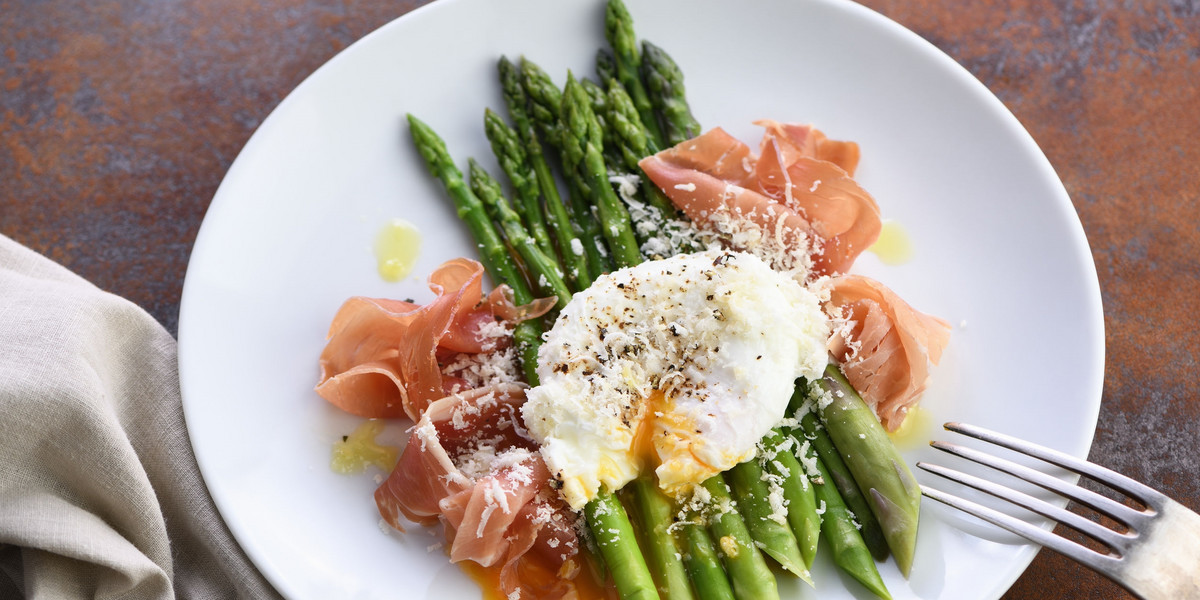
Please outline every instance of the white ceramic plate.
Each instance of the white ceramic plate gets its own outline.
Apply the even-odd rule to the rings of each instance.
[[[588,75],[596,49],[603,44],[601,0],[442,0],[391,23],[346,50],[306,80],[266,120],[234,163],[208,210],[187,271],[180,320],[180,370],[186,418],[196,454],[214,500],[238,540],[276,588],[291,598],[478,598],[479,589],[436,549],[437,535],[415,528],[408,535],[382,533],[372,499],[373,475],[339,476],[329,469],[331,443],[360,422],[332,408],[312,392],[327,324],[342,301],[352,295],[429,299],[423,278],[445,259],[473,255],[468,235],[412,147],[402,118],[414,112],[440,132],[460,162],[473,155],[495,169],[481,126],[484,107],[503,108],[494,75],[498,56],[527,54],[562,81],[568,68]],[[720,125],[753,144],[757,117],[814,123],[834,138],[859,141],[863,155],[858,179],[913,239],[916,255],[903,266],[885,266],[867,253],[855,268],[889,284],[912,304],[955,324],[950,346],[926,397],[924,427],[904,451],[911,462],[933,454],[923,444],[944,420],[961,420],[1000,429],[1083,456],[1090,446],[1102,390],[1103,338],[1099,288],[1086,240],[1065,190],[1034,141],[995,97],[951,59],[906,29],[858,5],[836,0],[725,2],[717,0],[629,0],[639,34],[668,49],[683,67],[695,114],[707,126]],[[1036,552],[926,502],[913,575],[904,581],[890,561],[880,568],[895,598],[996,599],[1016,578]],[[397,216],[416,224],[425,236],[413,277],[389,284],[376,275],[372,241],[386,221]],[[864,598],[868,595],[821,558],[814,575],[822,598]],[[784,582],[785,597],[814,598],[816,591]],[[385,438],[403,440],[403,424],[392,424]]]

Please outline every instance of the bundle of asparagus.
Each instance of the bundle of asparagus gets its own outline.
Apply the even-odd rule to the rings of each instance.
[[[497,67],[511,126],[492,109],[485,110],[484,129],[512,191],[511,203],[499,182],[473,159],[465,179],[438,135],[416,116],[408,115],[412,138],[432,174],[439,178],[479,248],[481,261],[495,283],[510,286],[516,304],[529,303],[536,296],[556,298],[558,311],[601,274],[687,247],[646,243],[655,233],[686,238],[678,212],[636,165],[641,158],[700,134],[700,127],[688,105],[681,72],[668,53],[648,42],[638,43],[629,13],[621,0],[608,0],[604,30],[610,46],[597,52],[597,82],[569,73],[561,90],[533,61],[500,59]],[[599,554],[622,598],[779,598],[769,559],[808,583],[820,536],[826,538],[834,563],[880,598],[891,598],[874,563],[892,553],[904,575],[911,569],[920,495],[916,483],[872,411],[831,364],[819,382],[798,382],[789,417],[761,441],[757,457],[704,482],[692,502],[678,502],[661,492],[652,475],[638,478],[622,490],[603,490],[585,506],[584,515]],[[527,382],[537,386],[537,355],[544,323],[536,319],[519,323],[513,334]],[[786,520],[781,521],[768,499],[774,494],[786,500]],[[560,193],[554,164],[567,188],[566,199]],[[621,187],[632,175],[640,180],[633,190]]]

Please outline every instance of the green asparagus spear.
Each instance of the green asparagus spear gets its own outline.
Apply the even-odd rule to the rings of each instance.
[[[556,149],[561,147],[561,137],[560,112],[562,92],[545,71],[534,62],[523,56],[520,60],[519,72],[523,89],[528,100],[528,114],[538,133],[547,144]]]
[[[767,600],[779,598],[774,575],[753,541],[742,517],[737,511],[728,488],[720,476],[714,476],[705,481],[702,485],[712,499],[705,515],[709,524],[709,530],[724,558],[724,563],[736,597],[740,600]]]
[[[598,214],[602,232],[612,253],[615,266],[622,267],[636,265],[642,260],[639,248],[633,232],[628,212],[615,193],[608,179],[608,173],[602,152],[603,145],[602,132],[593,112],[587,94],[572,74],[568,73],[568,79],[562,95],[561,114],[564,171],[578,170],[591,195]]]
[[[492,224],[481,201],[474,195],[448,153],[443,140],[426,124],[409,113],[410,131],[418,151],[425,161],[428,168],[442,183],[455,206],[458,215],[466,224],[478,247],[482,263],[495,283],[508,285],[513,291],[514,301],[518,304],[525,304],[533,300],[533,295]],[[528,383],[535,386],[538,381],[536,374],[537,350],[541,340],[541,322],[535,319],[521,322],[513,332]]]
[[[652,141],[626,89],[616,79],[610,79],[607,84],[609,116],[609,126],[613,133],[614,142],[617,142],[621,157],[620,164],[624,171],[639,172],[638,163],[641,159],[655,153],[659,150]]]
[[[604,83],[617,78],[615,59],[611,50],[604,48],[600,48],[597,52],[595,61],[596,73],[598,81]]]
[[[700,600],[734,600],[734,595],[727,575],[721,565],[711,537],[706,529],[699,522],[699,517],[693,513],[688,515],[687,520],[679,524],[681,534],[684,539],[686,548],[683,558],[688,575],[693,584],[696,595]]]
[[[834,445],[838,449],[880,523],[886,540],[900,570],[906,577],[910,572],[914,555],[921,497],[919,485],[874,413],[850,385],[835,365],[829,365],[818,385],[827,393],[818,404],[819,414]]]
[[[757,457],[736,465],[726,473],[725,477],[733,492],[738,508],[753,540],[763,552],[774,559],[785,569],[811,584],[811,578],[796,540],[787,522],[782,488],[778,485],[774,494],[765,476]],[[777,500],[772,502],[772,496]]]
[[[643,41],[641,71],[650,102],[661,121],[664,140],[667,146],[673,146],[697,136],[701,133],[701,126],[692,114],[686,98],[682,72],[674,61],[665,51],[648,41]]]
[[[857,580],[878,597],[885,600],[890,600],[891,597],[857,528],[853,517],[842,500],[836,488],[831,482],[829,473],[826,467],[815,454],[809,454],[807,459],[815,464],[820,476],[813,479],[814,489],[817,501],[824,509],[821,528],[823,536],[827,541],[832,551],[834,563],[844,572]]]
[[[535,63],[523,57],[521,61],[521,83],[530,102],[530,114],[543,141],[561,153],[566,151],[563,146],[564,126],[561,121],[562,93],[547,74]],[[589,283],[601,274],[610,270],[612,265],[598,221],[590,213],[588,207],[590,203],[588,183],[571,167],[564,163],[563,169],[569,190],[567,208],[573,216],[572,222],[587,258]]]
[[[514,327],[513,336],[514,344],[517,350],[522,370],[526,383],[531,386],[538,386],[540,381],[537,371],[539,349],[543,341],[542,336],[544,329],[541,319],[531,319],[520,322]]]
[[[584,513],[587,524],[613,577],[621,599],[657,600],[658,596],[653,579],[636,540],[632,525],[624,508],[614,494],[602,488],[595,498],[585,505]]]
[[[535,170],[529,163],[523,142],[517,132],[507,125],[500,116],[490,109],[486,109],[484,121],[486,134],[498,162],[508,177],[514,189],[513,205],[530,236],[534,239],[541,251],[548,257],[557,261],[557,255],[549,235],[539,199],[539,187]]]
[[[607,113],[607,94],[604,88],[591,79],[585,78],[578,78],[578,82],[591,101],[594,114],[599,122],[602,130],[606,128],[605,121],[605,116]]]
[[[454,204],[459,217],[468,227],[479,248],[481,261],[498,284],[514,285],[516,281],[523,281],[518,270],[509,258],[508,252],[488,217],[482,204],[472,192],[463,178],[461,171],[455,166],[441,138],[426,124],[413,115],[409,114],[410,131],[417,149],[431,173],[441,181]]]
[[[819,423],[815,414],[802,402],[797,406],[797,397],[808,398],[804,392],[808,385],[799,385],[790,409],[800,420],[800,425],[805,437],[810,443],[830,473],[833,482],[847,506],[858,522],[863,539],[875,559],[881,561],[886,559],[889,553],[888,545],[879,522],[869,507],[868,502],[826,431]]]
[[[608,89],[609,101],[608,124],[621,156],[620,170],[638,175],[640,194],[622,192],[622,196],[630,205],[630,215],[637,221],[635,229],[644,248],[657,248],[660,255],[667,256],[677,253],[694,251],[699,245],[688,228],[682,224],[687,220],[673,205],[660,188],[650,179],[639,165],[639,161],[644,157],[654,153],[638,114],[624,88],[615,80],[610,80]],[[649,238],[657,238],[657,243],[651,245],[647,243]],[[639,202],[641,206],[634,205],[633,201]]]
[[[598,220],[592,208],[592,198],[591,191],[579,170],[574,170],[565,176],[568,187],[568,207],[573,223],[577,225],[577,231],[588,259],[590,274],[593,280],[613,269],[613,262]]]
[[[641,173],[626,142],[622,137],[622,128],[629,129],[631,124],[627,121],[619,124],[614,121],[627,119],[625,115],[613,113],[610,93],[586,80],[580,81],[591,96],[598,92],[604,95],[603,103],[593,99],[593,106],[603,130],[603,141],[605,161],[609,171],[610,180],[629,211],[635,236],[640,248],[660,248],[663,244],[649,245],[652,238],[666,237],[662,235],[666,220],[659,211],[648,206],[640,188],[629,185],[628,176]],[[645,140],[644,133],[634,111],[637,133],[641,136],[640,145],[644,154]],[[624,95],[623,87],[614,79],[607,85],[618,87]],[[671,255],[659,250],[658,255]],[[641,183],[647,182],[644,178],[638,178]],[[603,115],[598,113],[603,109]]]
[[[480,165],[473,159],[469,159],[469,177],[471,189],[483,204],[493,222],[498,223],[510,245],[517,251],[529,275],[530,280],[545,294],[557,296],[557,310],[564,309],[573,296],[563,280],[560,269],[554,260],[543,253],[523,226],[519,216],[510,206],[499,183]]]
[[[608,111],[608,102],[607,93],[596,83],[583,77],[579,82],[591,102],[593,113],[600,126],[602,134],[602,154],[606,165],[611,169],[618,159],[612,135],[606,122]],[[586,175],[578,169],[572,176],[580,190],[576,197],[580,199],[579,206],[573,206],[578,218],[590,220],[596,222],[590,207],[594,205],[595,196],[586,183]],[[601,242],[602,236],[597,236],[597,251],[604,256],[605,268],[600,273],[610,271],[613,265],[606,242]],[[597,225],[595,232],[601,231]]]
[[[819,539],[821,519],[817,511],[814,489],[803,467],[795,455],[795,439],[776,428],[763,437],[762,445],[765,468],[769,475],[782,479],[782,487],[788,510],[787,518],[800,550],[806,568],[811,569],[816,553]]]
[[[674,217],[677,213],[671,202],[637,164],[641,159],[657,152],[657,148],[653,146],[630,98],[623,88],[613,80],[609,85],[609,124],[614,132],[614,138],[618,141],[625,168],[640,175],[645,199],[666,218]]]
[[[642,546],[656,583],[659,596],[666,600],[690,600],[693,596],[677,541],[671,530],[673,510],[672,502],[658,489],[652,474],[634,480],[630,485],[634,508],[632,512],[641,534]]]
[[[557,184],[543,151],[534,122],[529,115],[528,100],[522,81],[522,72],[506,58],[502,57],[498,64],[501,83],[508,112],[514,123],[514,128],[520,137],[550,218],[547,222],[554,237],[565,274],[574,291],[579,291],[590,286],[593,280],[587,256],[571,222],[570,216],[558,191]]]
[[[592,80],[582,77],[579,82],[591,101],[593,112],[600,126],[603,140],[603,146],[602,150],[605,161],[611,170],[616,170],[622,159],[618,154],[616,142],[612,128],[608,121],[609,116],[608,95],[604,88]]]
[[[664,244],[649,245],[650,240],[657,238],[668,241],[665,235],[661,235],[667,219],[657,210],[650,210],[637,186],[631,186],[627,176],[641,173],[635,161],[628,160],[631,151],[626,146],[615,120],[624,119],[624,115],[612,113],[611,94],[585,78],[579,81],[592,99],[592,107],[604,135],[604,154],[609,179],[629,211],[632,227],[639,248],[663,248]],[[641,131],[641,121],[637,121],[637,129],[642,135],[642,149],[647,139]],[[657,251],[655,257],[670,256],[674,252]],[[620,86],[616,79],[612,79],[608,85]],[[627,120],[620,127],[630,127]],[[604,96],[601,101],[596,95]],[[647,180],[641,177],[643,184]]]
[[[656,147],[665,147],[662,132],[655,115],[653,107],[640,77],[641,58],[631,16],[622,0],[608,0],[605,18],[605,27],[606,37],[612,49],[615,63],[617,78],[629,93],[648,132]]]

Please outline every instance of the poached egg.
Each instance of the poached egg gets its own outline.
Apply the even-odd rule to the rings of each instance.
[[[598,278],[591,287],[576,294],[560,314],[540,349],[537,372],[541,384],[529,390],[521,413],[529,434],[540,444],[543,460],[561,483],[563,497],[576,511],[594,497],[602,485],[616,491],[647,469],[654,469],[661,488],[675,497],[708,478],[754,456],[758,441],[783,418],[797,377],[818,378],[826,363],[830,326],[818,296],[787,275],[775,271],[752,254],[711,250],[642,263]]]

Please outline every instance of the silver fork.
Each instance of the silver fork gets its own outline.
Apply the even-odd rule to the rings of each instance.
[[[917,462],[918,467],[943,477],[977,489],[1073,528],[1106,546],[1110,551],[1105,554],[1004,513],[922,485],[923,495],[975,516],[1064,555],[1106,576],[1144,600],[1200,599],[1200,515],[1145,485],[1105,468],[1044,447],[978,427],[959,423],[945,423],[945,429],[1012,450],[1074,472],[1107,486],[1146,507],[1139,510],[1028,467],[956,444],[934,441],[933,447],[1004,472],[1070,499],[1124,525],[1128,531],[1118,532],[1070,511],[1029,495],[968,474],[925,462]]]

